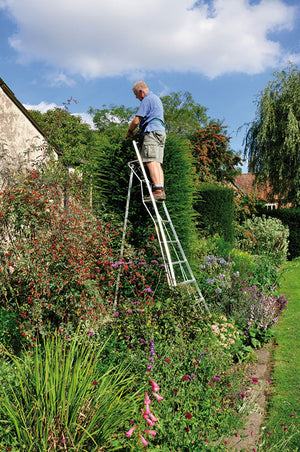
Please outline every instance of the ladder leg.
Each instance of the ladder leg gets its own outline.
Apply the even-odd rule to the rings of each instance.
[[[125,242],[127,226],[128,217],[130,201],[131,192],[133,180],[133,171],[131,171],[129,181],[127,198],[126,205],[125,215],[123,229],[121,246],[120,255],[120,260],[123,259],[124,253]],[[122,267],[123,266],[119,266],[117,279],[115,293],[114,305],[114,309],[116,309],[118,300],[118,294],[119,290]]]

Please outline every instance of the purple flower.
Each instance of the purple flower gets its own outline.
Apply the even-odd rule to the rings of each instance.
[[[152,289],[150,287],[146,287],[144,290],[145,293],[153,293]]]
[[[119,316],[119,312],[115,312],[113,316],[115,318],[117,318]]]
[[[158,264],[158,261],[156,260],[151,260],[151,263],[156,264]]]
[[[87,331],[87,334],[91,336],[89,337],[93,337],[95,333],[91,331]]]
[[[133,314],[133,311],[131,310],[126,310],[126,314]]]

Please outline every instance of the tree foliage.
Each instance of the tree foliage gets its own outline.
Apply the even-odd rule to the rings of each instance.
[[[88,158],[95,145],[93,133],[88,124],[82,122],[82,119],[78,116],[73,115],[63,108],[56,108],[43,113],[36,111],[30,111],[30,113],[41,126],[45,132],[49,139],[50,144],[55,145],[59,150],[61,154],[61,159],[66,166],[77,166]]]
[[[274,73],[274,79],[270,81],[264,91],[257,97],[257,106],[256,117],[247,132],[245,143],[245,155],[249,160],[249,168],[256,176],[257,181],[264,182],[269,182],[273,189],[273,195],[278,197],[280,202],[285,204],[289,202],[295,206],[299,206],[300,200],[300,78],[300,71],[296,65],[290,64],[283,71]]]
[[[164,107],[164,115],[167,134],[172,133],[183,135],[185,135],[198,129],[206,126],[209,122],[209,118],[206,113],[208,109],[196,103],[189,92],[179,92],[175,93],[173,92],[169,95],[160,97]]]
[[[241,160],[239,156],[235,155],[228,147],[230,138],[223,133],[223,127],[217,123],[194,132],[194,133],[190,135],[190,140],[192,144],[193,154],[195,161],[195,168],[197,176],[199,182],[212,182],[231,181],[236,173],[235,166],[239,164]]]

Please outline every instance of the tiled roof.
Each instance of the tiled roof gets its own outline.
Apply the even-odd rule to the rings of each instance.
[[[250,173],[246,174],[241,174],[235,177],[235,182],[239,188],[240,188],[247,194],[254,194],[258,195],[259,199],[262,200],[266,201],[272,198],[271,189],[269,185],[267,184],[255,184],[255,175],[254,175]]]

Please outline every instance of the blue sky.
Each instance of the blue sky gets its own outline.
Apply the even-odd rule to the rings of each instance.
[[[300,65],[300,0],[84,0],[0,0],[0,76],[26,107],[44,111],[49,107],[60,106],[70,97],[77,100],[69,106],[72,113],[86,114],[89,107],[100,108],[104,105],[123,105],[134,108],[138,102],[133,95],[131,89],[134,82],[141,79],[147,82],[151,90],[160,95],[181,91],[189,91],[196,102],[207,108],[209,116],[223,121],[231,137],[231,147],[236,151],[241,151],[246,128],[242,126],[255,118],[255,98],[273,78],[273,73],[286,67],[288,60]]]

